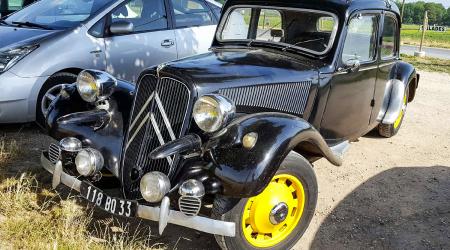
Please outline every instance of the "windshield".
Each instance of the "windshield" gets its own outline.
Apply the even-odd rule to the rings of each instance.
[[[39,27],[38,25],[54,29],[63,29],[77,26],[79,23],[85,21],[103,7],[114,0],[42,0],[22,10],[15,13],[6,19],[5,21],[11,24],[38,24],[34,26]]]
[[[290,48],[297,49],[320,55],[326,53],[332,46],[337,28],[337,19],[335,15],[325,12],[313,10],[273,8],[247,7],[237,7],[228,12],[223,25],[218,34],[217,39],[222,42],[245,42],[249,45],[258,43],[256,42],[282,46],[285,50]]]

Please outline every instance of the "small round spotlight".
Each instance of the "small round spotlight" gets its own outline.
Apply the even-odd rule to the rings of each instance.
[[[98,150],[91,148],[85,148],[87,149],[82,149],[77,155],[75,159],[75,163],[77,170],[81,175],[86,176],[91,176],[99,172],[102,168],[104,164],[104,159],[102,155]]]
[[[251,149],[256,145],[258,138],[258,134],[253,132],[252,132],[245,135],[242,140],[243,147],[250,150]]]
[[[79,139],[72,137],[69,137],[62,139],[59,143],[60,148],[64,151],[71,152],[77,152],[81,150],[82,148],[82,143]]]
[[[147,201],[153,203],[161,201],[167,193],[169,193],[171,186],[169,178],[164,174],[160,172],[154,171],[155,172],[150,172],[146,174],[141,178],[140,185],[140,191],[143,198]]]

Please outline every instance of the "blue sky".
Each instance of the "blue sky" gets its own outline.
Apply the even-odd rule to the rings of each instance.
[[[450,6],[450,0],[420,0],[426,2],[432,2],[441,3],[443,4],[445,8],[449,8]],[[416,2],[419,0],[406,0],[406,2]]]

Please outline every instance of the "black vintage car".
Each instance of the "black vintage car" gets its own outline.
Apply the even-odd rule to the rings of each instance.
[[[168,222],[216,235],[219,245],[225,249],[289,249],[301,238],[313,216],[318,195],[317,183],[312,163],[322,157],[338,167],[350,141],[376,129],[382,137],[391,137],[399,131],[408,103],[414,99],[420,77],[413,67],[399,59],[399,10],[390,1],[336,0],[270,1],[228,0],[224,7],[216,36],[208,53],[152,67],[142,73],[136,85],[117,80],[103,72],[88,70],[81,72],[76,83],[59,85],[59,94],[50,96],[42,105],[45,110],[49,135],[60,141],[43,153],[41,160],[44,167],[53,174],[53,187],[61,183],[74,189],[98,207],[118,216],[137,217],[159,222],[159,232],[163,233]],[[123,197],[114,197],[101,187],[114,185],[122,191]],[[200,18],[203,13],[195,14],[191,18]],[[171,27],[175,18],[168,18]]]

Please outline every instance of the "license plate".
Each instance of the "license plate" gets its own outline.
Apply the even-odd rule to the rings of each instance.
[[[137,210],[138,205],[137,202],[112,197],[106,194],[101,190],[93,186],[86,182],[81,182],[80,193],[83,197],[96,206],[105,211],[117,215],[127,217],[135,217]]]

